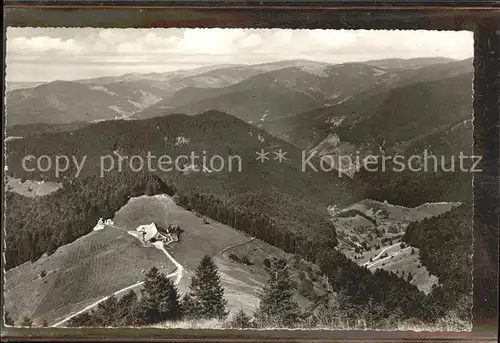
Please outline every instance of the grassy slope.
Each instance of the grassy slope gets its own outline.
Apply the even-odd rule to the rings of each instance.
[[[426,267],[422,265],[419,255],[419,250],[420,249],[408,246],[402,249],[399,244],[391,248],[386,250],[388,255],[387,258],[379,258],[375,260],[374,257],[378,256],[385,248],[383,247],[379,249],[361,253],[363,259],[355,260],[360,264],[368,263],[367,268],[372,271],[374,271],[380,268],[392,272],[405,279],[410,272],[413,277],[410,283],[411,283],[427,294],[431,291],[433,285],[437,284],[439,280],[435,275],[430,274]],[[369,263],[370,258],[374,259],[372,263]],[[353,256],[349,253],[346,253],[347,256]],[[414,254],[411,253],[412,249],[414,250]]]
[[[155,265],[159,268],[164,264],[166,273],[171,270],[171,266],[163,253],[153,248],[146,248],[136,239],[127,233],[110,228],[100,231],[94,231],[70,244],[61,247],[51,256],[44,256],[33,263],[28,262],[8,271],[6,275],[6,307],[16,321],[26,314],[36,321],[46,319],[51,323],[87,306],[105,296],[143,280],[143,275],[141,271]],[[45,277],[39,278],[42,271],[48,273]]]
[[[238,311],[241,307],[247,314],[252,315],[257,308],[259,301],[259,297],[268,277],[267,273],[263,267],[264,259],[274,256],[279,256],[287,259],[291,278],[295,283],[299,284],[298,271],[302,268],[294,264],[292,255],[284,253],[282,250],[258,240],[254,240],[230,249],[222,255],[217,256],[215,260],[220,270],[224,285],[226,290],[225,295],[228,300],[233,311]],[[310,300],[296,292],[293,299],[304,309],[311,304]],[[239,257],[247,257],[254,265],[247,265],[228,259],[229,254],[233,254]],[[310,264],[317,272],[317,268],[314,264]],[[321,287],[319,283],[314,283],[316,287]],[[303,265],[308,263],[302,261]]]
[[[204,224],[202,219],[195,214],[178,206],[167,196],[150,197],[144,196],[136,198],[132,198],[116,215],[115,224],[128,229],[133,229],[139,225],[154,222],[159,225],[178,224],[185,231],[181,236],[181,243],[171,243],[166,250],[184,267],[187,272],[178,286],[180,293],[184,294],[188,289],[190,277],[204,255],[215,256],[225,247],[243,242],[250,238],[246,235],[227,226],[211,220],[209,224]]]
[[[249,239],[248,236],[230,227],[211,220],[206,224],[203,223],[203,218],[198,216],[194,213],[176,205],[170,197],[166,196],[157,196],[153,197],[145,196],[133,198],[117,213],[114,220],[116,225],[131,230],[142,224],[148,224],[155,221],[158,225],[177,224],[185,231],[181,236],[181,242],[170,245],[168,249],[176,260],[182,264],[187,270],[194,270],[197,266],[204,255],[215,256],[223,249],[228,246],[242,242]]]

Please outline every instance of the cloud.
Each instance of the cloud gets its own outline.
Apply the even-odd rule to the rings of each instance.
[[[384,58],[404,58],[442,56],[458,59],[464,59],[473,56],[473,40],[471,32],[437,31],[318,30],[250,29],[110,29],[88,28],[7,28],[7,65],[33,63],[58,65],[63,69],[64,65],[87,64],[118,64],[121,71],[125,65],[127,70],[141,72],[141,65],[133,67],[132,63],[141,63],[167,65],[171,68],[182,68],[184,64],[192,66],[192,60],[197,60],[203,65],[219,63],[254,63],[285,59],[305,58],[335,63]],[[14,78],[16,73],[12,72],[9,78]]]
[[[36,37],[17,37],[9,40],[9,52],[15,52],[21,54],[31,54],[44,53],[53,51],[55,52],[75,54],[80,53],[84,51],[84,47],[79,44],[78,42],[73,39],[63,40],[59,38],[55,38],[44,36],[38,36]]]

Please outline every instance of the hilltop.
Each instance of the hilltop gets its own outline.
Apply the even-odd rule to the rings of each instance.
[[[67,81],[58,80],[49,82],[29,83],[11,83],[6,95],[7,113],[7,125],[48,124],[66,124],[74,122],[91,122],[126,118],[164,99],[169,98],[176,92],[185,88],[202,88],[207,89],[219,87],[226,87],[244,80],[257,74],[304,63],[308,66],[314,66],[317,62],[305,61],[280,61],[280,62],[251,65],[242,65],[222,64],[186,70],[142,74],[138,73],[132,73],[119,76],[102,77],[90,79]]]

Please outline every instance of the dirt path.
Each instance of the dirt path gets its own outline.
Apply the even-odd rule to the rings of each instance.
[[[81,310],[67,317],[53,325],[50,327],[56,327],[61,325],[68,321],[74,317],[87,311],[93,308],[108,299],[112,295],[118,295],[143,284],[144,280],[135,284],[126,287],[117,291],[112,294],[102,298]],[[178,285],[181,280],[184,273],[184,267],[173,258],[167,251],[164,247],[163,242],[156,242],[152,245],[156,248],[162,251],[167,257],[176,267],[176,271],[172,273],[167,275],[167,277],[176,277],[174,284]],[[106,226],[115,228],[121,231],[128,232],[128,230],[118,227],[114,225],[106,225]]]
[[[184,267],[170,255],[164,247],[164,244],[161,242],[155,242],[154,245],[156,248],[161,250],[169,259],[176,267],[176,271],[172,273],[167,275],[167,277],[172,277],[176,276],[176,280],[175,280],[174,284],[177,285],[179,284],[185,271]]]

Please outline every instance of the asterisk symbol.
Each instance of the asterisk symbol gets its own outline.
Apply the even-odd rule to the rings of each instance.
[[[279,161],[280,163],[284,160],[287,160],[287,156],[286,158],[287,152],[282,151],[282,149],[279,149],[278,152],[274,152],[274,154],[277,156],[274,159]]]
[[[263,150],[265,149],[261,149],[260,152],[258,152],[256,153],[258,157],[255,159],[258,160],[262,163],[266,161],[264,160],[269,160],[269,157],[267,155],[270,153]]]

